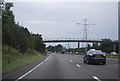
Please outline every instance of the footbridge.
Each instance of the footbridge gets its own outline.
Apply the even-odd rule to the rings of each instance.
[[[80,44],[78,43],[82,42],[95,43],[111,43],[115,44],[119,42],[116,40],[108,41],[104,41],[101,39],[92,39],[90,38],[86,40],[81,38],[46,38],[48,39],[44,39],[43,42],[46,43],[52,43],[65,42],[77,42],[78,44],[78,49],[80,46]]]

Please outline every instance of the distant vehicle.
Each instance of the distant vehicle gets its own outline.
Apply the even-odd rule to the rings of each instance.
[[[61,54],[64,54],[64,51],[62,51]]]
[[[46,48],[44,51],[45,56],[46,55],[48,55],[48,50]]]
[[[51,52],[48,52],[48,54],[51,54]]]
[[[104,52],[102,53],[106,54],[108,53]]]
[[[88,51],[95,51],[95,49],[91,49]]]
[[[106,64],[106,55],[100,50],[89,50],[85,56],[83,58],[84,63],[88,64],[95,63],[99,63]]]
[[[79,52],[74,52],[77,53]]]
[[[117,55],[117,53],[115,52],[111,52],[111,55]]]
[[[68,52],[71,53],[73,52]]]

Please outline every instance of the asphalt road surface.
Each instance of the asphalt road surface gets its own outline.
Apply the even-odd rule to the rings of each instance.
[[[83,59],[82,57],[84,56],[78,55],[62,54],[50,54],[48,58],[47,58],[42,61],[37,62],[28,66],[23,67],[25,68],[19,69],[13,72],[8,74],[8,75],[3,76],[3,79],[18,79],[16,80],[25,79],[94,79],[96,81],[102,81],[102,79],[118,79],[118,61],[117,59],[113,59],[107,58],[107,60],[106,65],[95,65],[97,64],[92,65],[88,65],[84,63],[83,64]]]

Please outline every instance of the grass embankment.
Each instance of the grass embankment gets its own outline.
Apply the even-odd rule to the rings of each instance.
[[[116,55],[117,56],[112,55],[108,55],[105,57],[109,58],[120,59],[120,56]]]
[[[34,50],[30,50],[30,49],[25,53],[24,54],[20,53],[16,50],[6,45],[4,45],[2,49],[2,72],[5,73],[13,70],[21,66],[23,66],[30,63],[38,60],[44,57],[46,56]]]

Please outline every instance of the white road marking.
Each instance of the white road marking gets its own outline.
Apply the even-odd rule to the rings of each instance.
[[[71,62],[72,62],[72,60],[68,60]]]
[[[47,61],[50,57],[50,54],[49,57],[43,61]]]
[[[101,81],[98,77],[94,76],[92,77],[98,81]]]
[[[78,64],[75,64],[79,67],[82,67]]]
[[[32,69],[20,77],[16,80],[14,81],[17,81],[23,78],[30,73],[36,69],[44,63],[42,62],[36,66]],[[48,59],[49,57],[50,59],[50,55],[46,60],[43,61],[47,61]]]

